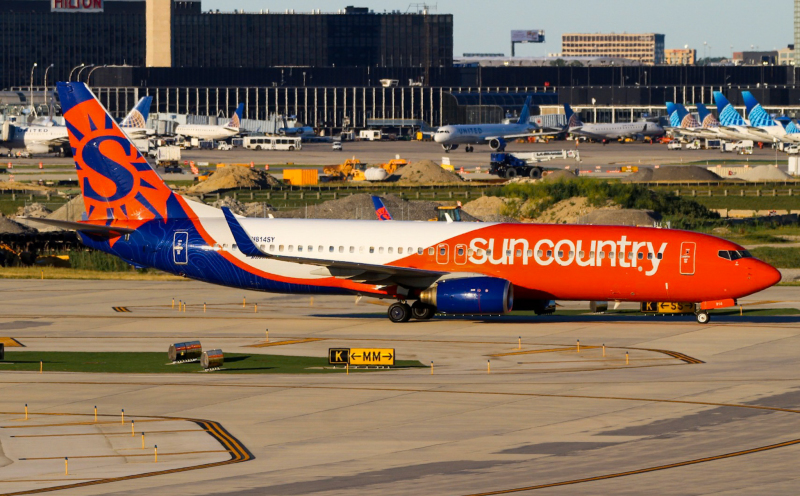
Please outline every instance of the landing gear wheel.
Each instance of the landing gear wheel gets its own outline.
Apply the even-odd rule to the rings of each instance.
[[[407,322],[411,317],[411,308],[407,304],[398,302],[391,305],[388,310],[388,316],[391,321],[395,323]]]
[[[696,314],[697,322],[701,324],[705,324],[709,322],[710,318],[710,317],[707,311],[701,311]]]
[[[466,146],[465,148],[465,152],[468,153],[474,152],[473,151],[473,147],[471,146]]]
[[[417,320],[427,320],[433,317],[435,313],[435,308],[429,305],[423,303],[419,301],[415,301],[411,307],[412,317]]]

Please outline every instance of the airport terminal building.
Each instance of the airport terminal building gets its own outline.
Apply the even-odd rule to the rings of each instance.
[[[41,84],[44,69],[53,64],[48,76],[49,81],[66,80],[74,67],[84,64],[96,66],[83,72],[84,79],[92,69],[103,66],[197,68],[201,69],[287,67],[452,67],[453,53],[453,15],[433,14],[426,11],[410,13],[375,13],[366,8],[349,7],[330,13],[318,11],[299,13],[292,10],[277,12],[267,10],[251,13],[202,11],[201,1],[143,0],[0,0],[0,88],[30,85],[31,67],[38,64],[33,80]]]
[[[664,35],[616,35],[610,40],[566,40],[565,51],[570,44],[605,43],[619,56],[641,55],[641,61],[623,65],[601,59],[591,66],[486,66],[468,61],[453,63],[453,15],[433,13],[424,8],[413,12],[376,12],[360,7],[346,7],[330,12],[262,11],[249,13],[204,11],[200,1],[170,0],[0,0],[0,88],[13,91],[0,99],[0,118],[33,104],[45,111],[45,82],[52,93],[54,81],[71,79],[87,82],[114,116],[122,118],[142,95],[154,96],[152,113],[213,118],[228,115],[238,102],[245,102],[245,119],[263,121],[273,114],[290,115],[320,130],[372,127],[414,128],[498,120],[508,112],[517,112],[526,95],[534,96],[533,114],[556,111],[560,103],[571,103],[587,122],[617,122],[663,112],[665,101],[712,104],[712,91],[722,90],[735,105],[741,105],[740,90],[749,89],[768,108],[794,106],[800,99],[794,66],[663,66]]]

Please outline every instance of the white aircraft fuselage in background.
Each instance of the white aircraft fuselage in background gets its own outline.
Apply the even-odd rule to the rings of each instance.
[[[186,137],[207,140],[223,140],[239,134],[239,128],[234,128],[225,126],[213,125],[178,125],[174,134]]]
[[[575,135],[584,136],[595,139],[608,139],[615,140],[621,138],[635,137],[639,135],[644,136],[656,136],[663,135],[666,131],[658,124],[653,122],[643,121],[629,123],[611,123],[585,124],[578,126],[569,128],[569,133]]]

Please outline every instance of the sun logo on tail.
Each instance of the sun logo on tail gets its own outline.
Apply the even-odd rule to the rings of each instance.
[[[119,220],[142,221],[167,218],[167,203],[172,193],[95,99],[88,99],[69,109],[64,116],[69,133],[77,172],[89,220]]]

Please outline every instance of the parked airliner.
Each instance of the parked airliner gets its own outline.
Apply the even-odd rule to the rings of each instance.
[[[601,140],[617,140],[623,138],[636,138],[640,136],[658,136],[662,135],[666,132],[658,123],[647,121],[642,121],[626,123],[604,123],[586,124],[581,121],[579,115],[573,112],[571,108],[568,104],[564,104],[565,113],[568,122],[567,127],[567,132],[573,135],[584,136],[592,139]]]
[[[780,281],[780,273],[733,242],[708,235],[678,230],[613,226],[479,223],[246,218],[193,201],[173,192],[144,159],[84,83],[57,83],[88,219],[79,223],[39,218],[43,223],[77,230],[84,245],[115,255],[136,266],[150,267],[202,281],[249,290],[302,294],[362,295],[396,300],[387,311],[392,322],[429,319],[436,314],[503,314],[515,309],[531,309],[542,314],[550,300],[590,300],[698,302],[697,321],[708,322],[710,309],[734,306],[738,299],[771,286]]]
[[[31,154],[44,154],[56,152],[62,155],[70,155],[67,126],[57,125],[49,120],[41,125],[18,126],[12,123],[7,122],[3,124],[2,133],[0,137],[0,148],[6,148],[10,157],[14,150],[24,150]],[[123,120],[121,125],[132,139],[145,138],[147,133],[146,122],[150,107],[152,97],[148,96],[142,98]]]
[[[239,134],[244,107],[244,103],[240,103],[230,120],[224,125],[212,125],[190,124],[180,125],[176,127],[175,134],[180,136],[197,138],[207,140],[223,140],[235,136]]]

